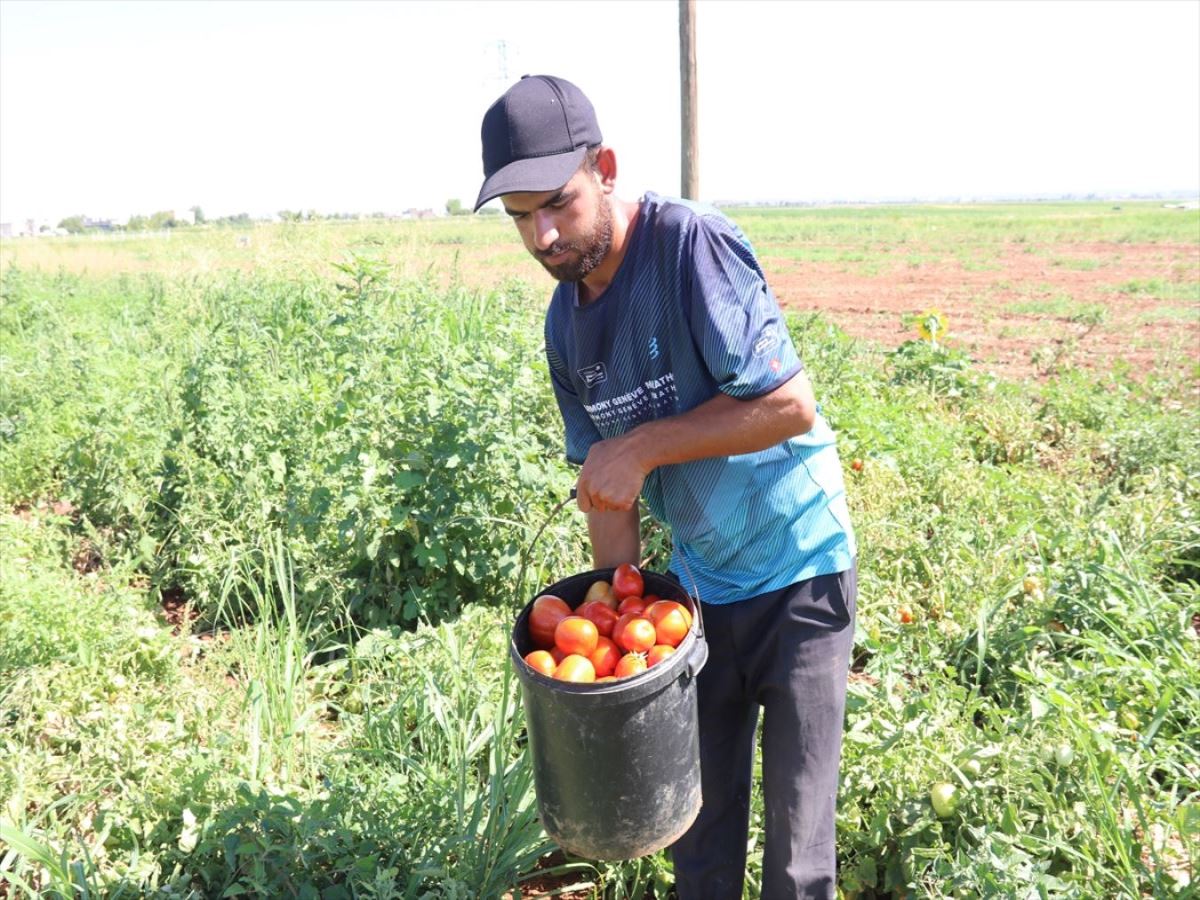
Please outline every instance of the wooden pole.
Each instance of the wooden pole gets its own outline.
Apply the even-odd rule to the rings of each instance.
[[[696,0],[679,0],[680,65],[681,89],[681,196],[686,199],[699,200],[698,110],[696,74],[696,49],[695,36]]]

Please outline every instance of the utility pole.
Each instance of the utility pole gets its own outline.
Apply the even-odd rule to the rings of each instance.
[[[695,34],[696,0],[679,0],[680,68],[681,100],[681,196],[686,199],[699,200],[699,160],[697,133],[698,109],[696,75],[696,53]]]

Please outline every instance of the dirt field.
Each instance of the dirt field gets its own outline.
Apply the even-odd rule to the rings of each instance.
[[[957,258],[886,264],[869,274],[840,263],[792,261],[762,252],[763,265],[782,305],[791,311],[819,310],[852,335],[890,348],[913,336],[913,328],[902,325],[903,316],[936,307],[949,318],[950,342],[970,353],[991,371],[1008,378],[1036,377],[1054,364],[1106,369],[1119,359],[1142,371],[1180,355],[1200,364],[1200,299],[1196,290],[1200,272],[1200,247],[1176,244],[1072,243],[1034,247],[1027,245],[1006,245],[982,265],[965,264]]]

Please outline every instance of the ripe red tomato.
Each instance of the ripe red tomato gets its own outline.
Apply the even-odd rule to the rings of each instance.
[[[652,667],[662,661],[676,652],[675,647],[663,644],[656,644],[647,654],[646,659],[648,667]]]
[[[617,566],[613,576],[612,591],[619,601],[629,596],[642,596],[644,588],[644,580],[639,568],[627,562]]]
[[[559,622],[571,614],[571,609],[562,599],[552,595],[542,595],[535,599],[529,615],[529,625],[530,635],[535,645],[541,649],[550,649],[554,644],[554,633]]]
[[[911,607],[906,604],[901,604],[897,610],[897,615],[898,619],[901,624],[911,624],[915,618]]]
[[[544,675],[553,676],[555,670],[557,665],[551,654],[544,650],[536,650],[531,652],[524,657],[525,662],[534,670]]]
[[[642,654],[636,653],[628,653],[620,659],[613,674],[618,678],[622,678],[637,674],[648,669],[646,659]]]
[[[596,647],[589,657],[595,669],[598,678],[610,675],[614,672],[616,666],[623,653],[610,638],[602,636],[598,638]]]
[[[560,664],[564,659],[568,655],[556,646],[549,648],[549,653],[554,661],[556,666]]]
[[[854,458],[851,464],[852,470],[856,472],[860,472],[864,469],[864,464],[863,460],[859,458]]]
[[[639,616],[619,622],[613,633],[613,640],[620,647],[629,652],[642,653],[651,649],[657,641],[655,626],[649,620]]]
[[[595,600],[586,602],[575,611],[576,615],[589,619],[596,627],[600,636],[611,637],[612,629],[619,617],[618,613],[601,601]]]
[[[629,596],[622,600],[617,609],[618,614],[622,615],[630,613],[637,615],[642,615],[646,607],[645,601],[639,596]]]
[[[584,656],[572,654],[565,657],[555,670],[554,677],[560,680],[579,683],[587,683],[594,682],[596,678],[595,670],[590,660]]]
[[[572,615],[561,619],[556,628],[554,636],[554,645],[568,655],[578,655],[586,657],[595,649],[599,635],[596,625],[588,619],[581,616]]]

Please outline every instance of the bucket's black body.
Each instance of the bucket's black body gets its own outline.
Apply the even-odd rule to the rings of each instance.
[[[568,851],[586,858],[605,860],[630,859],[660,850],[682,836],[699,812],[701,801],[696,688],[695,678],[708,656],[696,604],[675,580],[644,570],[645,592],[684,603],[693,613],[693,626],[672,656],[635,676],[599,685],[562,682],[533,671],[522,658],[534,648],[527,629],[532,600],[516,619],[509,651],[521,683],[540,816],[547,834]],[[573,609],[579,606],[593,581],[612,581],[613,568],[574,575],[540,592],[560,597]]]

